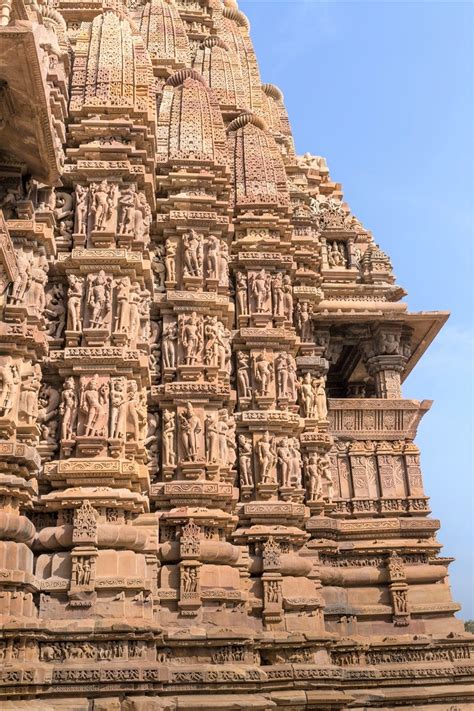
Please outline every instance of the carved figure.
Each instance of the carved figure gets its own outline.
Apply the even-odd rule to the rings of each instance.
[[[271,276],[266,273],[265,269],[260,270],[257,274],[253,274],[250,281],[251,295],[253,298],[254,308],[256,313],[265,313],[269,311],[267,303],[270,292]]]
[[[283,276],[283,313],[286,321],[291,323],[293,318],[293,289],[291,281],[291,277],[288,275]]]
[[[237,313],[240,315],[248,315],[248,286],[247,279],[246,275],[242,272],[237,272],[236,277],[236,286],[237,308]]]
[[[322,489],[322,482],[318,462],[318,455],[314,453],[308,457],[305,463],[306,474],[308,485],[308,492],[310,500],[316,501],[321,499]]]
[[[198,444],[198,437],[202,430],[199,417],[195,414],[191,403],[187,403],[186,408],[179,416],[181,441],[184,455],[184,461],[196,461],[198,454],[199,447]]]
[[[264,397],[268,397],[270,390],[270,386],[273,381],[274,376],[272,363],[269,362],[264,354],[259,354],[254,361],[254,376],[257,389],[257,394]]]
[[[48,444],[56,444],[58,424],[58,416],[61,399],[58,391],[49,384],[43,384],[41,388],[38,400],[39,406],[37,420],[41,430],[41,439]]]
[[[298,385],[300,401],[302,412],[302,416],[306,418],[313,418],[315,415],[316,404],[315,399],[315,391],[314,391],[311,373],[307,372],[304,377],[298,380]]]
[[[217,365],[217,350],[218,346],[217,342],[218,334],[217,317],[209,316],[205,318],[204,327],[204,364],[211,366]]]
[[[286,352],[280,352],[275,361],[277,388],[277,397],[282,398],[288,397],[289,364],[288,355]]]
[[[165,248],[165,263],[166,281],[173,283],[176,282],[176,258],[177,246],[174,242],[167,238]]]
[[[41,367],[37,364],[33,367],[32,372],[28,373],[27,378],[21,382],[20,396],[19,401],[19,413],[20,419],[24,420],[27,425],[31,425],[35,424],[38,413],[38,396],[41,385]]]
[[[68,291],[67,314],[68,330],[74,332],[82,332],[81,307],[84,283],[83,278],[72,274],[68,276]]]
[[[195,365],[202,350],[202,336],[201,332],[202,324],[202,320],[198,316],[196,312],[193,312],[186,320],[182,319],[180,322],[180,333],[181,341],[184,351],[184,359],[186,365]]]
[[[282,275],[279,271],[273,278],[272,282],[273,304],[273,316],[284,316],[284,298],[283,279]]]
[[[171,323],[166,325],[163,331],[162,342],[163,346],[162,350],[163,354],[163,364],[165,368],[175,369],[176,365],[176,349],[178,337],[178,331],[176,323]]]
[[[75,225],[74,230],[75,234],[85,236],[87,232],[88,203],[89,193],[88,189],[79,184],[77,184],[75,188],[75,200],[76,204],[75,215]]]
[[[129,277],[124,277],[124,278],[116,280],[116,286],[115,295],[117,307],[116,316],[116,323],[115,330],[120,333],[127,333],[130,326],[130,310],[129,297],[130,281]]]
[[[331,462],[328,454],[318,457],[318,470],[321,481],[327,483],[327,497],[329,502],[333,502],[332,501],[334,497],[334,492],[333,479],[331,469]]]
[[[61,424],[61,440],[72,440],[74,436],[78,411],[78,400],[76,392],[74,378],[71,377],[66,380],[61,395],[61,402],[59,411],[62,417]]]
[[[315,406],[316,416],[319,422],[327,420],[328,413],[327,404],[326,392],[325,385],[325,380],[322,376],[318,378],[313,378],[312,383],[312,387],[314,394],[314,400]]]
[[[30,286],[32,275],[32,266],[30,257],[20,248],[16,253],[18,272],[13,284],[9,300],[16,304],[24,302],[25,295]]]
[[[240,398],[252,398],[252,393],[249,372],[250,367],[249,362],[249,355],[243,351],[239,351],[237,354],[237,384],[238,394]]]
[[[212,464],[219,462],[219,432],[218,425],[214,418],[211,414],[207,414],[205,422],[205,436],[207,461]]]
[[[105,231],[108,222],[112,216],[115,209],[116,195],[118,189],[116,185],[109,186],[107,180],[103,180],[99,185],[91,185],[92,199],[91,211],[93,218],[93,231]]]
[[[166,270],[165,257],[166,253],[164,245],[156,245],[156,249],[152,259],[152,271],[153,269],[155,287],[156,291],[161,292],[165,291]]]
[[[195,230],[192,229],[183,235],[184,255],[183,261],[184,263],[184,270],[183,272],[185,276],[202,277],[203,255],[203,236],[198,234]]]
[[[176,456],[174,443],[175,441],[176,417],[174,413],[168,410],[164,410],[162,419],[163,441],[163,466],[176,466]]]
[[[207,241],[207,277],[214,280],[218,279],[219,262],[220,254],[220,240],[212,234]]]
[[[218,421],[219,447],[219,458],[220,464],[224,467],[228,466],[229,460],[228,438],[229,430],[229,416],[227,410],[223,409],[219,412]]]
[[[257,460],[259,464],[260,472],[260,482],[264,484],[271,483],[271,484],[275,483],[275,476],[274,467],[276,459],[276,455],[274,445],[274,439],[267,430],[258,442],[256,447],[257,455]]]
[[[56,284],[47,292],[44,313],[48,323],[46,329],[47,334],[50,338],[57,339],[61,339],[66,323],[66,309],[64,305],[64,295],[62,287]]]
[[[111,278],[106,276],[105,272],[102,269],[97,276],[89,275],[88,299],[87,303],[89,312],[89,323],[91,328],[96,329],[103,327],[106,318],[111,309]]]
[[[312,338],[312,307],[306,302],[300,302],[297,304],[296,315],[296,324],[303,342],[310,342]]]
[[[107,383],[99,384],[99,380],[96,374],[88,383],[81,386],[80,405],[80,409],[86,417],[86,421],[84,427],[86,437],[98,437],[103,436],[103,432],[98,426],[103,407],[108,404],[109,394],[109,389]]]
[[[127,408],[126,381],[124,378],[113,378],[110,396],[111,411],[110,430],[110,436],[114,439],[125,438]]]
[[[280,474],[281,487],[290,487],[290,475],[291,453],[287,436],[283,437],[280,441],[276,450],[277,454],[278,465]]]

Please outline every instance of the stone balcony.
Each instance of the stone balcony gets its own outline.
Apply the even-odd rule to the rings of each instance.
[[[411,400],[378,399],[374,398],[364,399],[350,399],[330,399],[329,404],[330,432],[340,440],[395,440],[406,439],[411,440],[415,438],[418,426],[423,416],[431,407],[433,401],[425,400],[421,401]]]

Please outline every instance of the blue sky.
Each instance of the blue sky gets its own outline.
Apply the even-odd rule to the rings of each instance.
[[[250,20],[263,81],[277,84],[284,92],[298,151],[326,156],[332,177],[343,184],[345,196],[353,211],[392,258],[398,281],[408,292],[407,300],[411,311],[449,310],[453,315],[404,386],[405,397],[435,400],[433,407],[422,422],[417,442],[421,448],[425,486],[434,516],[442,521],[439,539],[444,545],[442,555],[458,558],[450,569],[454,599],[463,605],[463,618],[474,618],[473,451],[472,447],[474,334],[473,321],[473,206],[474,188],[473,33],[474,5],[469,2],[382,2],[320,2],[313,0],[240,0],[240,8]]]

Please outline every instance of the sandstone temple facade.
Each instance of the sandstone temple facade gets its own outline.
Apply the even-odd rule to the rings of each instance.
[[[448,583],[449,558],[442,557],[422,478],[415,432],[431,402],[403,399],[401,385],[446,320],[446,313],[409,313],[387,255],[349,209],[323,158],[296,154],[282,94],[276,86],[262,83],[245,16],[231,0],[1,0],[0,29],[0,669],[1,709],[99,711],[422,709],[456,711],[473,709],[474,637],[464,633]]]

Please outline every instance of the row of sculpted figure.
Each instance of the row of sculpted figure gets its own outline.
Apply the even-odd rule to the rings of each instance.
[[[216,367],[230,375],[231,363],[231,333],[216,316],[204,316],[192,311],[191,315],[183,314],[179,316],[178,322],[169,322],[164,325],[162,337],[162,355],[164,369],[175,369],[178,364],[189,366],[199,366]]]
[[[271,274],[263,268],[261,270],[247,274],[241,271],[237,272],[235,279],[235,287],[237,307],[237,315],[246,316],[256,314],[266,314],[281,318],[291,323],[293,314],[293,289],[290,276],[278,272]]]
[[[19,423],[30,426],[35,425],[39,409],[39,396],[42,374],[40,365],[15,359],[11,356],[1,357],[0,364],[0,417],[10,417],[18,418]]]
[[[177,239],[168,238],[164,244],[158,244],[154,247],[152,262],[156,289],[160,292],[164,291],[167,283],[172,284],[177,283],[178,268],[181,264],[181,276],[208,280],[221,287],[229,288],[229,248],[226,242],[213,235],[206,236],[191,229]]]
[[[284,436],[279,438],[266,431],[255,445],[249,435],[242,434],[238,435],[238,456],[241,487],[254,488],[256,483],[275,485],[285,489],[302,489],[304,476],[308,500],[320,500],[323,496],[323,488],[325,484],[327,490],[325,497],[332,502],[334,491],[330,459],[327,454],[323,455],[315,453],[302,457],[300,443],[297,437]]]
[[[86,238],[91,233],[112,233],[118,236],[126,236],[139,241],[148,241],[152,219],[152,212],[144,193],[137,190],[136,184],[132,184],[122,187],[105,179],[100,182],[85,186],[78,184],[75,188],[75,208],[74,235]]]
[[[17,275],[14,280],[8,296],[8,303],[14,306],[26,306],[40,316],[43,312],[46,305],[46,295],[45,290],[48,279],[48,261],[46,256],[31,249],[17,248],[15,252],[17,260]]]
[[[180,462],[191,462],[204,461],[210,464],[233,468],[236,461],[235,419],[223,408],[216,413],[198,414],[191,403],[187,403],[186,407],[177,415],[171,410],[164,410],[162,416],[163,466],[168,467],[175,467],[178,462],[176,451],[177,447],[176,434],[178,435]]]
[[[46,332],[51,339],[61,339],[65,331],[80,334],[86,329],[124,334],[128,343],[135,343],[139,341],[148,341],[150,336],[149,315],[151,293],[136,281],[131,281],[128,276],[114,278],[101,269],[97,274],[90,274],[85,277],[73,274],[68,275],[67,296],[61,283],[53,283],[46,293],[44,313],[46,324]]]
[[[74,376],[65,380],[60,397],[59,410],[61,417],[60,439],[66,441],[70,441],[76,439],[76,432],[79,436],[129,440],[136,442],[143,441],[146,436],[147,425],[146,408],[146,400],[136,381],[122,377],[112,378],[108,381],[101,380],[97,374],[90,379],[82,378],[78,389]],[[50,403],[46,412],[52,411]]]

